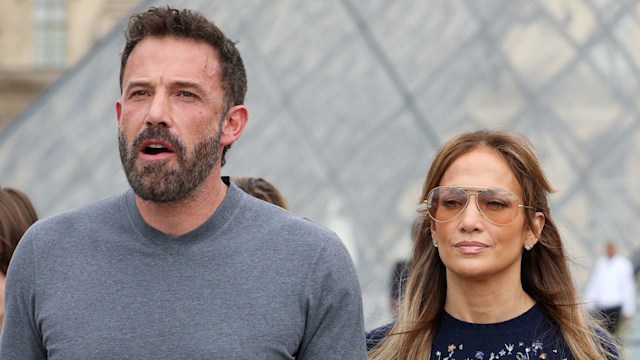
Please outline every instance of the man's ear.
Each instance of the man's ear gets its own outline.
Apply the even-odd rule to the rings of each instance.
[[[117,122],[119,125],[121,120],[122,108],[121,99],[118,99],[116,102],[115,106],[116,110]]]
[[[223,120],[221,127],[220,145],[225,146],[230,145],[238,139],[242,133],[248,121],[248,111],[246,106],[242,105],[236,105],[229,109]]]

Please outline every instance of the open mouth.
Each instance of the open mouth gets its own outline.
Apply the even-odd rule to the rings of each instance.
[[[141,156],[145,159],[150,161],[155,160],[165,159],[176,152],[175,148],[169,143],[164,141],[155,139],[156,140],[149,140],[143,141],[139,148]]]
[[[166,146],[159,144],[149,144],[143,148],[143,153],[149,155],[156,155],[162,153],[169,153],[173,152],[166,147]]]

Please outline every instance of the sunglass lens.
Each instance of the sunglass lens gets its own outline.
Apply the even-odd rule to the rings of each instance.
[[[460,213],[466,205],[468,198],[466,192],[458,188],[437,187],[431,191],[429,198],[429,214],[434,220],[441,221],[448,221]]]
[[[517,216],[518,210],[518,198],[511,192],[503,190],[488,190],[478,193],[478,203],[481,210],[485,216],[495,223],[500,224],[506,224],[512,221]]]

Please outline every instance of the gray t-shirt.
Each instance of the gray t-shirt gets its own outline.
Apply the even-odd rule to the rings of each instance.
[[[249,196],[231,184],[224,201],[208,221],[191,232],[175,238],[164,234],[146,224],[136,208],[132,191],[37,222],[27,232],[16,250],[8,271],[6,294],[6,314],[0,348],[0,359],[366,359],[365,350],[361,294],[353,262],[341,241],[333,232],[275,206]]]

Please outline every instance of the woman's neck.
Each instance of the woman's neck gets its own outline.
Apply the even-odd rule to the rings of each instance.
[[[445,310],[456,319],[471,323],[497,323],[512,319],[522,314],[531,308],[536,303],[531,296],[525,292],[519,280],[506,283],[502,281],[451,281],[448,278],[447,295],[445,303]]]

